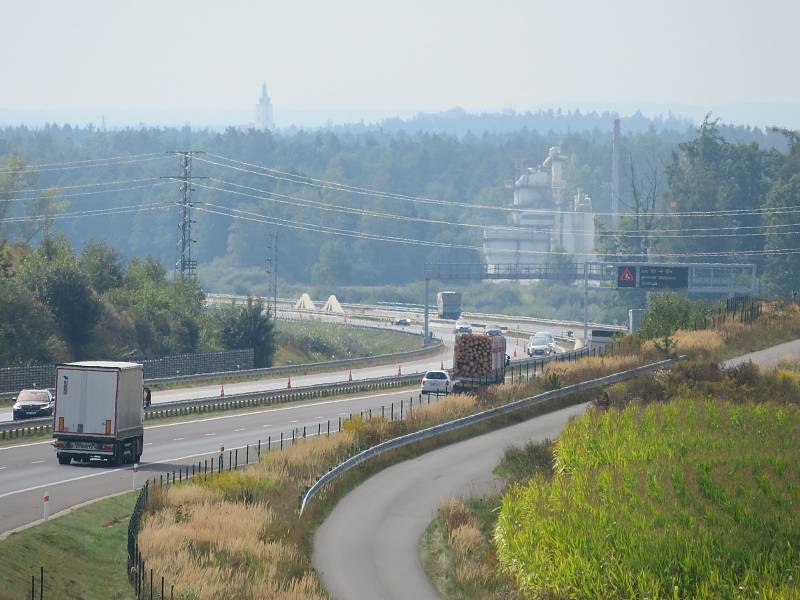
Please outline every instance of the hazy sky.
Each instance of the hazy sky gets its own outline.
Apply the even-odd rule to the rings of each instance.
[[[469,109],[527,108],[564,103],[691,105],[698,106],[757,102],[800,103],[800,79],[796,70],[800,53],[800,0],[554,0],[500,1],[440,0],[391,2],[378,0],[285,1],[135,0],[0,0],[0,54],[3,58],[0,108],[65,109],[93,108],[226,111],[253,108],[262,80],[267,82],[276,108],[393,111],[436,110],[459,106]]]

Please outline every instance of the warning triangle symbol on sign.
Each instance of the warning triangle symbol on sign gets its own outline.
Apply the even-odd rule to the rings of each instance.
[[[629,282],[634,280],[634,275],[630,268],[625,267],[619,276],[619,280],[622,281]]]

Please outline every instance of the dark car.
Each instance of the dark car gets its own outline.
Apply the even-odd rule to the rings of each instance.
[[[392,323],[397,326],[410,326],[412,321],[408,318],[403,317],[399,317],[395,319],[394,319]]]
[[[13,420],[17,420],[36,417],[49,416],[53,414],[54,404],[53,396],[49,390],[45,389],[31,389],[29,390],[23,390],[19,393],[13,406]]]

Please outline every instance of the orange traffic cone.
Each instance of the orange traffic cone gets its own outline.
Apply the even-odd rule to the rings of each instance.
[[[288,377],[287,389],[291,389],[292,387],[291,380],[291,376]]]
[[[352,370],[349,371],[348,381],[351,382],[352,382],[353,378],[352,377]]]
[[[397,375],[398,377],[402,375],[401,371],[401,367],[402,366],[398,365],[398,370]]]
[[[220,397],[224,397],[225,393],[224,388],[224,384],[221,384],[220,393]]]

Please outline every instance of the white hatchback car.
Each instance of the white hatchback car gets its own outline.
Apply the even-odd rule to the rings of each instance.
[[[453,389],[453,383],[448,372],[441,370],[427,372],[421,381],[421,393],[426,395],[431,393],[440,394],[449,394]]]

